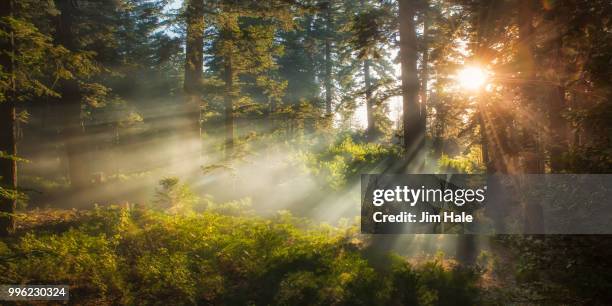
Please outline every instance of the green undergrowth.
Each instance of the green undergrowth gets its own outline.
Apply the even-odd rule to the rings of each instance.
[[[401,158],[400,150],[395,147],[390,147],[375,143],[359,142],[348,136],[347,137],[338,139],[327,147],[317,152],[303,152],[298,155],[298,160],[302,161],[306,171],[314,176],[325,178],[324,185],[334,190],[340,190],[345,187],[349,182],[359,179],[361,173],[380,173],[389,165]]]
[[[354,227],[337,228],[325,225],[316,225],[283,212],[271,218],[242,215],[229,215],[206,211],[200,213],[170,214],[145,208],[106,207],[74,215],[74,219],[68,220],[69,226],[45,228],[44,223],[0,243],[0,284],[71,284],[70,302],[78,304],[171,305],[446,305],[473,305],[478,303],[477,274],[469,270],[445,267],[437,260],[418,267],[412,266],[402,257],[390,255],[390,268],[379,272],[364,256],[365,245]]]

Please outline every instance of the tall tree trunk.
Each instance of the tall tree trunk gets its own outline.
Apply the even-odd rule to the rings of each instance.
[[[205,25],[204,20],[204,0],[190,0],[186,9],[187,25],[186,51],[184,89],[186,100],[184,115],[185,125],[188,138],[196,138],[199,140],[201,134],[200,113],[200,93],[203,71],[203,58],[204,36]]]
[[[363,64],[364,75],[365,89],[366,109],[367,117],[367,129],[366,133],[369,140],[374,140],[377,134],[375,117],[374,114],[374,103],[372,95],[372,84],[370,72],[370,60],[366,58]]]
[[[550,146],[550,162],[551,172],[555,173],[559,173],[566,169],[566,164],[563,159],[565,153],[567,153],[569,147],[567,133],[567,120],[562,115],[566,108],[565,93],[565,88],[562,86],[553,86],[549,95],[550,133],[551,131]]]
[[[481,152],[483,165],[485,166],[487,174],[494,174],[500,170],[498,166],[500,158],[496,158],[494,154],[495,151],[489,140],[489,135],[486,123],[486,105],[483,100],[478,98],[476,102],[477,108],[477,118],[480,132],[481,142]],[[491,10],[492,0],[479,2],[475,7],[478,12],[476,46],[476,50],[474,56],[478,58],[484,57],[487,49],[485,46],[485,39],[488,35],[487,27],[485,24],[487,21],[487,12]]]
[[[363,69],[365,90],[366,112],[367,123],[366,134],[367,138],[371,141],[375,139],[377,136],[376,121],[374,113],[374,105],[372,88],[371,69],[371,62],[367,53],[363,61]],[[361,11],[365,11],[367,9],[366,5],[365,0],[360,0]]]
[[[424,0],[423,9],[423,39],[422,62],[421,78],[420,97],[420,133],[424,135],[426,133],[427,119],[427,101],[428,97],[429,61],[429,19],[428,15],[429,9],[429,4],[427,0]]]
[[[325,15],[326,23],[325,46],[325,97],[326,115],[331,116],[332,114],[333,85],[332,72],[332,58],[331,60],[332,52],[331,40],[332,32],[332,18],[331,14],[332,6],[331,0],[326,3]]]
[[[233,82],[234,78],[233,64],[231,55],[226,55],[224,66],[225,70],[225,97],[224,95],[225,110],[224,108],[225,114],[224,122],[225,128],[225,158],[230,159],[233,153],[234,145],[234,115],[233,110],[234,90],[234,86]]]
[[[456,259],[462,264],[466,266],[471,266],[475,264],[477,258],[476,254],[477,246],[476,236],[471,234],[460,234],[457,238]]]
[[[487,131],[484,111],[482,106],[479,106],[477,112],[481,141],[481,149],[482,161],[485,166],[486,172],[488,174],[496,174],[497,170],[494,163],[492,163],[491,157],[489,151],[490,147],[489,146],[488,136]]]
[[[4,73],[10,76],[10,92],[3,93],[5,100],[0,102],[0,152],[9,155],[8,158],[0,157],[0,187],[16,191],[17,187],[17,168],[16,161],[13,157],[17,154],[15,129],[16,121],[14,69],[12,57],[8,53],[9,50],[14,50],[14,41],[12,29],[1,29],[9,34],[9,39],[2,44],[1,49],[6,51],[0,53],[0,64]],[[15,220],[12,214],[15,212],[16,204],[16,199],[13,197],[2,197],[0,194],[0,236],[6,236],[13,233],[15,229]],[[7,17],[12,15],[13,7],[13,0],[4,0],[0,5],[0,17]]]
[[[567,120],[562,115],[566,108],[565,89],[561,81],[558,77],[551,89],[548,97],[549,101],[549,117],[550,145],[549,149],[550,155],[550,165],[552,173],[558,173],[564,170],[566,166],[563,160],[564,153],[568,152],[569,146]],[[563,44],[561,34],[555,41],[554,59],[551,63],[551,68],[556,69],[562,64],[561,55]]]
[[[436,107],[435,117],[433,121],[432,130],[433,141],[432,145],[434,156],[434,160],[437,160],[444,154],[446,126],[444,122],[445,122],[448,115],[448,110],[440,102]]]
[[[480,97],[477,97],[476,106],[477,118],[480,131],[482,159],[483,163],[486,167],[487,174],[491,174],[496,172],[495,165],[495,161],[492,152],[489,140],[489,134],[486,123],[486,105]],[[457,246],[457,251],[456,256],[459,262],[465,265],[470,266],[474,264],[477,252],[477,247],[476,240],[474,235],[463,234],[458,237]],[[484,46],[485,37],[487,37],[487,33],[485,24],[486,14],[490,7],[492,1],[483,1],[478,3],[476,9],[478,12],[477,31],[475,57],[482,57],[485,49]]]
[[[522,111],[535,118],[538,113],[538,106],[535,100],[535,89],[533,85],[536,75],[534,54],[533,54],[535,42],[534,28],[532,23],[534,15],[533,10],[534,1],[529,0],[519,0],[519,38],[518,57],[521,75],[523,82],[522,88],[523,98],[523,106]],[[522,123],[522,129],[524,150],[523,159],[523,172],[534,174],[539,173],[543,173],[543,163],[539,148],[538,140],[536,136],[539,129],[531,127],[537,122],[541,120],[530,120],[527,118],[523,118]]]
[[[534,35],[533,19],[534,3],[530,0],[520,0],[519,7],[519,36],[520,40],[518,53],[522,76],[524,80],[523,87],[523,111],[531,115],[536,116],[537,105],[535,100],[535,89],[532,84],[536,78],[535,61],[533,53],[535,36]],[[543,173],[543,164],[538,147],[538,141],[534,134],[538,130],[530,126],[540,120],[528,120],[522,119],[523,124],[522,129],[524,150],[523,163],[523,172],[527,174],[534,174]],[[523,203],[524,223],[524,227],[525,233],[543,233],[543,218],[542,207],[537,203]]]
[[[403,133],[404,141],[404,149],[408,152],[410,156],[415,156],[417,152],[419,142],[423,140],[419,136],[419,121],[420,121],[418,97],[418,79],[416,63],[417,61],[417,48],[415,26],[414,21],[416,1],[412,0],[399,0],[400,44],[401,78],[402,82],[403,110],[403,121],[404,129]]]
[[[15,133],[16,111],[13,98],[8,94],[5,101],[0,102],[0,151],[9,156],[0,158],[0,187],[16,192],[17,188],[17,166],[14,158],[17,152]],[[4,197],[0,194],[0,236],[5,236],[14,232],[15,226],[15,220],[12,215],[16,207],[16,199],[13,197]]]
[[[77,79],[72,78],[67,80],[60,81],[59,91],[61,95],[61,102],[64,108],[65,124],[63,132],[64,143],[66,150],[68,165],[68,172],[72,189],[78,190],[86,187],[89,183],[88,154],[87,141],[81,116],[81,104],[82,96]],[[61,12],[58,19],[56,34],[56,39],[57,43],[62,45],[71,52],[77,51],[77,45],[73,32],[75,12],[74,2],[69,0],[56,0],[56,5]]]

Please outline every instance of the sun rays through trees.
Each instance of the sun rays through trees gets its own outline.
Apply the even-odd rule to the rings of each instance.
[[[127,304],[175,302],[185,304],[363,305],[600,304],[611,295],[604,289],[611,279],[593,271],[611,272],[608,262],[597,257],[610,245],[609,238],[586,238],[590,245],[571,237],[436,235],[367,235],[358,233],[361,174],[501,174],[505,175],[611,173],[612,65],[612,4],[607,0],[536,1],[520,0],[298,0],[237,1],[231,0],[2,0],[0,10],[0,283],[70,282],[80,303]],[[531,232],[543,229],[542,206],[527,206],[520,199],[506,202],[508,210],[521,210],[520,226]]]

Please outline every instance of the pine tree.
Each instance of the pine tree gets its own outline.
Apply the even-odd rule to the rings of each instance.
[[[225,158],[233,158],[236,139],[235,126],[236,110],[241,109],[248,109],[255,103],[254,96],[246,96],[249,87],[261,87],[269,98],[266,102],[277,101],[282,95],[281,91],[285,87],[280,83],[275,81],[269,72],[278,70],[277,58],[283,54],[283,48],[276,39],[276,33],[280,30],[289,30],[293,23],[291,15],[287,14],[288,9],[282,2],[250,3],[236,3],[229,1],[225,3],[220,3],[214,16],[214,26],[212,32],[215,37],[210,49],[210,71],[223,83],[220,89],[223,102]]]
[[[2,79],[7,85],[3,87],[0,93],[0,154],[0,197],[0,229],[0,236],[5,236],[15,231],[15,220],[13,216],[16,206],[16,199],[14,195],[17,189],[17,168],[16,161],[17,149],[15,135],[16,113],[15,103],[16,101],[15,74],[12,55],[15,51],[14,34],[10,24],[13,20],[13,1],[3,1],[0,5],[0,11],[2,38],[0,48],[0,65],[2,68]]]
[[[333,10],[334,2],[330,0],[327,1],[322,3],[322,8],[325,21],[325,35],[324,39],[325,67],[324,77],[325,89],[325,108],[327,117],[332,115],[333,94],[333,70],[332,47],[333,32],[334,30]]]
[[[419,124],[420,120],[420,109],[417,97],[418,97],[417,47],[416,32],[414,21],[416,10],[416,1],[408,0],[398,0],[399,4],[400,54],[401,68],[403,107],[403,128],[404,148],[408,154],[408,161],[412,160],[416,155],[421,143],[424,139],[420,132]]]
[[[420,134],[425,135],[427,128],[427,121],[428,111],[427,107],[428,97],[429,67],[429,54],[430,26],[431,22],[429,2],[428,0],[423,0],[421,4],[422,5],[421,12],[423,28],[423,32],[421,42],[422,47],[421,50],[422,55],[420,79]]]
[[[203,54],[204,44],[204,32],[205,28],[204,15],[204,0],[190,0],[187,5],[186,12],[186,22],[187,26],[185,67],[184,90],[187,99],[186,103],[185,118],[187,122],[187,133],[189,138],[200,137],[200,100],[203,72],[203,64],[204,58]]]
[[[63,47],[53,44],[51,26],[53,22],[53,18],[58,12],[51,2],[43,3],[36,1],[11,1],[2,1],[0,21],[0,43],[2,47],[0,53],[0,60],[2,68],[0,75],[0,112],[2,128],[0,132],[0,174],[2,178],[0,184],[0,211],[10,214],[1,216],[0,234],[9,234],[14,228],[14,221],[10,215],[14,210],[16,201],[21,195],[17,187],[17,145],[15,137],[15,128],[18,118],[18,113],[24,113],[16,109],[19,105],[38,101],[42,97],[58,97],[59,93],[53,88],[54,82],[62,82],[90,69],[91,65],[90,56],[86,54],[73,54]]]
[[[353,80],[359,84],[348,83],[354,88],[343,88],[344,91],[355,93],[355,98],[362,98],[366,107],[366,116],[367,120],[366,135],[370,141],[375,141],[382,135],[388,134],[390,124],[387,116],[388,110],[385,103],[388,99],[398,93],[392,53],[395,46],[394,37],[397,31],[397,19],[395,7],[392,2],[384,2],[360,1],[360,5],[356,10],[353,20],[350,20],[350,31],[345,34],[349,36],[350,44],[344,48],[350,51],[350,61],[354,61],[357,69],[352,74],[360,77]],[[351,64],[340,63],[348,67],[350,72]]]
[[[61,81],[59,85],[59,89],[65,122],[63,134],[69,168],[68,171],[72,189],[78,190],[87,187],[90,177],[88,154],[88,145],[86,141],[87,135],[85,134],[81,111],[83,96],[77,78],[69,78]],[[74,32],[75,24],[75,18],[78,14],[77,9],[76,2],[68,0],[56,0],[56,6],[61,11],[57,19],[55,40],[57,44],[61,45],[71,52],[77,52],[79,48]]]

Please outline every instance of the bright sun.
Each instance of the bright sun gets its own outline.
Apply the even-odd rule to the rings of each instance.
[[[487,75],[485,71],[480,68],[476,67],[466,67],[458,73],[457,77],[458,81],[462,87],[471,90],[478,90],[483,86],[487,79]]]

